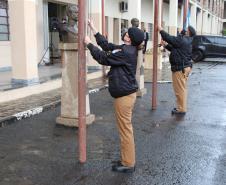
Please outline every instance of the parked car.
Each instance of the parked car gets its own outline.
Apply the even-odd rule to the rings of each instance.
[[[226,37],[220,36],[202,35],[198,35],[194,37],[192,44],[192,58],[194,62],[198,62],[202,60],[207,57],[209,58],[220,57],[226,57]]]

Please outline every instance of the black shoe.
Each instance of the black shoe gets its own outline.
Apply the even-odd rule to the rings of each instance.
[[[171,112],[172,114],[181,115],[185,115],[186,113],[187,112],[182,112],[178,111],[175,107]]]
[[[114,164],[112,167],[112,171],[116,172],[125,173],[133,173],[135,171],[135,167],[128,167],[121,164],[121,162],[117,164]]]

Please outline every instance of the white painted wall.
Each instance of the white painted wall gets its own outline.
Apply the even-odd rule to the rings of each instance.
[[[183,10],[180,8],[178,8],[178,24],[177,24],[179,28],[182,28],[183,26]]]
[[[163,3],[163,21],[165,24],[165,26],[169,26],[169,4],[165,3]]]
[[[10,41],[0,41],[0,57],[1,55],[0,60],[0,72],[1,70],[5,70],[10,67],[11,67],[12,63],[11,65],[11,48]]]
[[[105,0],[105,12],[106,16],[113,18],[125,19],[130,21],[134,16],[134,10],[135,12],[134,5],[136,0],[128,0],[129,7],[128,12],[122,14],[119,10],[119,2],[122,0]],[[41,58],[44,53],[45,49],[44,44],[44,34],[43,11],[43,0],[35,0],[37,8],[37,48],[38,62]],[[0,68],[7,67],[11,66],[11,42],[6,42],[0,41]],[[154,14],[153,0],[141,0],[141,22],[149,23],[153,23],[153,12]],[[91,3],[91,13],[96,14],[101,13],[101,0],[86,0]],[[163,5],[163,20],[166,26],[170,25],[169,24],[169,4],[165,3]],[[217,24],[218,20],[213,16],[212,29],[212,33],[216,34],[221,31],[222,27],[221,23]],[[182,12],[179,8],[178,13],[178,27],[182,27]],[[51,0],[52,2],[67,3],[76,3],[76,0]],[[211,21],[209,20],[209,29],[211,25]],[[200,24],[196,26],[200,29]],[[101,26],[99,23],[99,28]]]
[[[128,0],[128,12],[122,13],[119,10],[119,2],[122,0],[105,0],[105,15],[111,17],[122,19],[131,20],[133,17],[134,19],[135,12],[138,9],[134,9],[134,2],[137,0]],[[153,0],[141,0],[141,22],[144,22],[153,23]]]
[[[154,22],[153,16],[154,18],[154,13],[153,0],[142,0],[141,3],[142,1],[141,6],[141,22],[152,23]]]
[[[36,4],[37,8],[37,14],[36,12],[37,16],[36,15],[37,19],[37,51],[38,49],[37,54],[38,60],[37,62],[39,63],[45,51],[44,44],[44,29],[43,12],[43,1],[38,0]]]

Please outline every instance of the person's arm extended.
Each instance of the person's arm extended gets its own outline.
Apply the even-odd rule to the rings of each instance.
[[[181,39],[177,37],[169,35],[168,33],[163,30],[161,30],[160,33],[162,37],[162,39],[168,43],[173,47],[178,48],[176,47],[180,47],[181,43],[180,44],[181,40]]]
[[[171,46],[173,45],[168,44],[166,41],[162,40],[161,39],[160,46],[162,46],[169,51],[171,51],[173,47]]]
[[[98,32],[99,33],[95,34],[96,41],[99,46],[105,51],[112,51],[116,49],[119,49],[120,47],[120,45],[116,45],[112,43],[109,43],[105,37]]]
[[[168,44],[163,47],[169,51],[171,51],[173,47],[171,46],[173,45]]]
[[[118,45],[112,44],[114,43],[109,43],[107,39],[97,31],[96,27],[95,27],[93,22],[90,20],[88,20],[88,25],[90,28],[96,39],[97,44],[105,51],[112,51],[121,47]]]
[[[91,54],[93,57],[99,64],[109,66],[119,66],[126,65],[125,60],[125,56],[122,51],[119,50],[119,51],[115,53],[102,51],[99,48],[95,46],[91,43],[90,42],[87,46],[88,49],[90,50]]]

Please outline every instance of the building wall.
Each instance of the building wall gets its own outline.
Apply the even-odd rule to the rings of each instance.
[[[134,4],[135,0],[128,0],[129,7],[128,8],[128,12],[122,13],[119,10],[119,2],[122,0],[105,0],[105,12],[107,19],[109,36],[110,40],[115,41],[116,36],[118,40],[118,36],[113,30],[113,25],[119,25],[118,19],[125,19],[129,21],[133,18],[135,14]],[[37,15],[36,14],[37,20],[36,19],[37,27],[37,63],[40,61],[48,46],[48,38],[45,34],[46,27],[44,23],[44,13],[43,0],[33,0],[34,3],[36,3]],[[11,54],[11,41],[6,42],[0,41],[0,71],[7,69],[12,65],[11,62],[12,59]],[[144,22],[147,27],[147,23],[153,23],[153,0],[141,0],[141,22]],[[204,25],[207,27],[206,33],[210,33],[215,34],[220,33],[223,27],[221,18],[218,24],[218,18],[210,12],[210,16],[208,19],[208,25]],[[100,0],[86,0],[91,4],[90,9],[92,16],[96,20],[98,20],[97,24],[100,31],[101,29],[101,5]],[[166,26],[170,25],[169,24],[169,4],[165,3],[163,5],[163,20]],[[182,28],[182,10],[178,8],[178,27]],[[51,0],[51,2],[62,3],[76,3],[76,0]],[[226,7],[224,10],[224,16],[226,16]],[[147,47],[151,47],[151,42],[149,42]],[[196,28],[200,28],[200,23]],[[226,28],[225,23],[223,28]],[[22,43],[23,38],[21,38]],[[23,45],[23,43],[20,44]]]
[[[163,21],[165,26],[169,26],[169,4],[165,3],[163,3]]]
[[[43,1],[41,0],[42,1],[38,0],[36,5],[37,7],[37,17],[36,15],[37,19],[37,48],[38,52],[37,50],[38,59],[37,63],[39,63],[42,58],[42,56],[43,56],[45,52],[44,41],[44,21],[43,21],[44,19],[43,14],[44,16],[43,7]]]
[[[154,13],[153,0],[142,0],[141,9],[142,10],[141,13],[141,22],[149,23],[153,23],[154,22],[153,17],[154,17]]]
[[[0,60],[0,71],[6,71],[11,69],[11,48],[10,41],[0,41],[0,57],[1,55]]]

